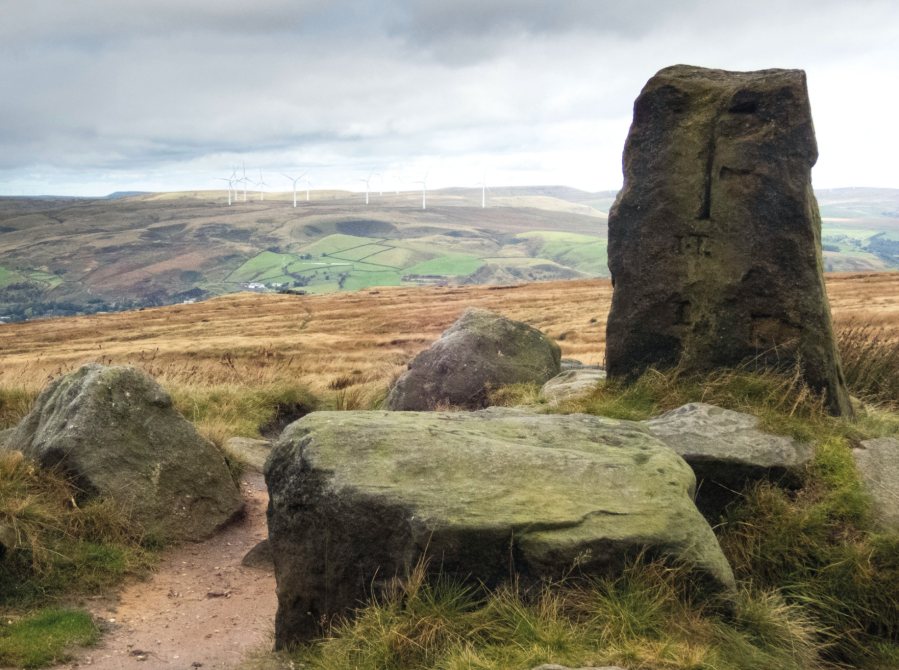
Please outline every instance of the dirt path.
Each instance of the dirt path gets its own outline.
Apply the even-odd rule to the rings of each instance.
[[[272,571],[241,567],[241,560],[248,550],[267,535],[265,513],[268,497],[262,474],[248,472],[243,478],[247,517],[205,543],[186,545],[165,554],[157,571],[145,582],[129,585],[121,594],[119,602],[98,604],[90,608],[96,616],[106,621],[106,630],[97,648],[85,650],[71,667],[88,665],[103,670],[170,668],[214,668],[233,667],[249,652],[265,647],[271,639],[276,608],[275,581]]]

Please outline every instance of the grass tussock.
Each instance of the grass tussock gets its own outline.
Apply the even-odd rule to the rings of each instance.
[[[618,578],[546,589],[531,597],[523,597],[511,588],[485,594],[441,578],[427,582],[421,567],[384,599],[368,604],[354,621],[336,626],[325,639],[295,652],[296,661],[313,670],[364,670],[433,668],[443,670],[517,670],[553,662],[573,667],[612,665],[646,668],[741,670],[748,668],[795,670],[817,668],[822,647],[813,625],[798,606],[788,604],[775,593],[744,588],[740,593],[738,618],[725,622],[707,602],[696,599],[687,571],[637,560]]]
[[[144,546],[149,541],[112,502],[101,500],[80,500],[79,492],[61,477],[27,463],[18,452],[0,453],[0,522],[13,529],[16,536],[16,548],[0,564],[0,607],[27,607],[52,602],[66,593],[92,593],[117,583],[126,575],[144,570],[152,562],[152,555]]]
[[[92,646],[99,640],[99,634],[90,614],[83,612],[48,608],[22,619],[10,622],[0,621],[0,666],[30,669],[46,667],[71,660],[71,645]]]
[[[894,411],[899,409],[899,345],[892,331],[882,326],[878,327],[856,323],[850,323],[839,331],[837,337],[847,384],[855,395],[866,401]]]

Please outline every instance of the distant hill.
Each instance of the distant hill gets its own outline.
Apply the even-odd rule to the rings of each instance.
[[[363,194],[340,191],[313,191],[308,203],[303,192],[295,209],[292,193],[266,194],[262,202],[257,192],[239,193],[232,207],[227,205],[227,191],[115,194],[102,199],[0,198],[0,319],[6,320],[118,310],[192,300],[242,291],[298,290],[317,293],[400,285],[487,284],[606,276],[607,215],[617,192],[587,192],[561,186],[491,188],[483,208],[480,189],[449,188],[428,193],[427,209],[421,210],[421,192],[373,194],[367,207]],[[899,270],[899,189],[827,189],[817,193],[823,219],[824,264],[827,271]]]

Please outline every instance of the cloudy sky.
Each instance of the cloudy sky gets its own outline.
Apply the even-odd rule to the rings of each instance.
[[[565,184],[588,190],[613,189],[621,185],[621,153],[636,95],[653,72],[676,62],[738,70],[780,67],[806,69],[821,156],[813,174],[816,187],[875,186],[899,188],[899,1],[883,0],[419,0],[0,0],[0,191],[102,195],[115,190],[210,189],[237,164],[256,176],[263,167],[267,184],[284,191],[288,182],[277,173],[311,169],[314,186],[358,189],[370,170],[381,171],[392,189],[395,175],[415,181],[430,167],[429,187],[470,186],[486,174],[491,184]]]

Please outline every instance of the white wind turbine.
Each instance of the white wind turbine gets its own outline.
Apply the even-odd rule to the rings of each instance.
[[[301,180],[308,174],[304,172],[301,176],[295,179],[284,173],[280,173],[285,177],[293,182],[293,196],[294,194],[293,202],[293,206],[296,207],[296,200],[297,182]],[[307,202],[308,200],[308,187],[307,189]]]
[[[368,177],[369,178],[363,179],[358,179],[358,181],[363,181],[366,185],[366,204],[369,204],[369,183],[373,174],[374,174],[374,170],[372,170],[372,171]]]
[[[218,178],[214,179],[228,182],[228,204],[230,207],[232,203],[231,194],[233,185],[233,181],[234,173],[232,176],[226,179],[224,178]]]
[[[306,184],[306,197],[307,203],[309,200],[309,191],[312,184],[311,180],[307,176],[304,180]]]
[[[243,166],[243,178],[239,181],[242,181],[244,186],[243,190],[244,202],[248,201],[247,200],[247,191],[246,189],[248,181],[249,181],[246,175],[245,164]]]
[[[429,173],[430,168],[429,168],[425,175],[423,180],[414,182],[412,183],[422,184],[423,188],[423,201],[422,210],[426,209],[426,204],[427,182],[427,177]]]
[[[264,201],[264,187],[269,185],[264,182],[261,167],[260,169],[260,182],[257,184],[260,188],[260,201]]]
[[[405,182],[399,174],[395,174],[394,177],[395,180],[404,184],[405,184]],[[396,193],[398,196],[399,192],[399,185],[396,185]]]
[[[491,190],[487,187],[486,178],[486,168],[485,168],[483,180],[477,183],[476,186],[480,185],[482,188],[482,208],[485,208],[486,204],[486,200],[485,196],[486,194],[486,190]]]
[[[376,176],[379,178],[380,182],[379,196],[383,196],[383,187],[384,183],[383,174],[381,173],[376,173]]]

